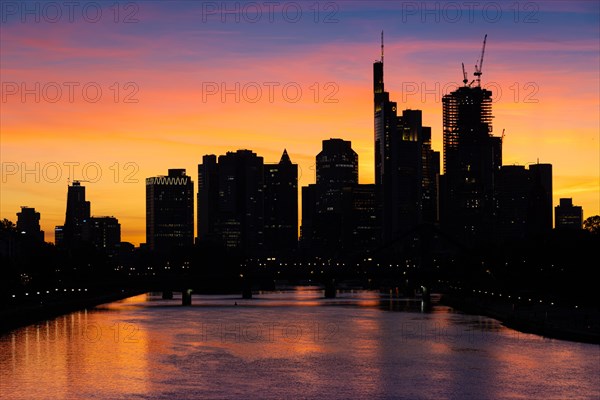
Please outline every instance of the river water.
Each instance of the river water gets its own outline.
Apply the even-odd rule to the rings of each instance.
[[[419,300],[398,298],[369,291],[351,291],[340,293],[336,299],[324,299],[322,289],[299,287],[286,291],[255,294],[252,300],[243,300],[237,296],[193,296],[193,306],[181,307],[181,298],[162,300],[160,295],[146,294],[15,330],[0,337],[0,399],[373,399],[600,399],[600,346],[544,338],[511,330],[490,318],[467,315],[439,305],[424,310]]]

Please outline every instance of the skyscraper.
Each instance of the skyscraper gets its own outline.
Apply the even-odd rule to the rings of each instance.
[[[199,165],[198,218],[199,230],[198,240],[203,241],[209,240],[223,245],[227,248],[245,255],[258,255],[264,248],[264,166],[263,159],[250,150],[237,150],[218,157],[218,163],[215,155],[203,156],[203,163]]]
[[[389,93],[384,90],[383,37],[382,32],[381,59],[373,64],[375,168],[375,181],[378,204],[381,211],[382,232],[384,244],[393,242],[418,225],[424,222],[434,223],[437,219],[437,176],[439,172],[439,161],[436,163],[436,153],[431,150],[431,129],[422,125],[422,110],[404,110],[399,117],[397,103],[390,101]]]
[[[553,226],[553,180],[552,165],[536,163],[529,166],[530,176],[531,181],[530,208],[529,216],[531,220],[530,229],[530,234],[535,235],[544,235],[551,231]]]
[[[104,216],[98,217],[92,216],[84,226],[84,239],[90,242],[98,249],[110,253],[116,250],[121,241],[121,226],[117,218],[110,216]]]
[[[561,198],[558,206],[555,207],[555,212],[556,230],[581,230],[583,227],[583,210],[581,206],[574,206],[571,198]]]
[[[316,183],[302,188],[302,215],[301,244],[303,249],[311,255],[341,257],[372,247],[379,243],[380,231],[375,189],[375,185],[358,185],[358,156],[351,146],[351,142],[340,139],[323,140],[322,151],[316,156],[317,176]]]
[[[439,196],[438,198],[439,186],[438,184],[440,172],[440,152],[432,150],[431,139],[431,127],[422,127],[422,206],[422,223],[433,224],[439,222]]]
[[[218,219],[219,182],[218,177],[218,167],[216,155],[204,155],[201,164],[198,165],[198,183],[197,206],[197,220],[198,240],[205,241],[212,241],[216,240],[215,234],[216,234],[215,226]]]
[[[351,146],[351,142],[339,139],[322,140],[322,150],[316,157],[316,183],[334,189],[338,189],[350,185],[358,184],[358,156]]]
[[[494,176],[502,164],[502,145],[501,138],[492,136],[492,92],[478,86],[465,85],[443,97],[444,188],[441,220],[443,228],[467,244],[473,244],[477,242],[491,240],[494,227]]]
[[[496,236],[500,242],[524,240],[528,238],[529,232],[529,224],[534,222],[529,220],[530,207],[532,188],[530,172],[524,166],[512,165],[501,167],[496,177],[495,194],[495,198],[497,202],[496,223]]]
[[[146,178],[146,240],[151,250],[163,253],[167,253],[179,247],[191,246],[193,244],[194,230],[193,187],[193,182],[184,169],[168,169],[168,176],[161,176]]]
[[[496,236],[501,240],[518,240],[534,238],[548,234],[552,228],[552,164],[531,164],[527,170],[524,166],[513,165],[502,166],[496,174],[495,179],[495,196],[497,207],[495,218]]]
[[[68,186],[66,213],[64,226],[57,226],[55,230],[55,241],[57,245],[71,246],[80,242],[83,240],[83,230],[84,224],[90,219],[90,202],[86,200],[85,187],[80,184],[80,181],[74,180],[71,186]]]
[[[276,256],[288,255],[292,254],[297,250],[298,242],[298,165],[293,163],[285,149],[278,164],[264,164],[264,242],[267,255]]]
[[[39,220],[40,222],[40,213],[36,212],[35,208],[23,206],[21,207],[21,211],[17,213],[17,222],[16,226],[18,234],[22,237],[26,238],[34,242],[44,242],[44,231],[41,230]]]
[[[375,179],[377,201],[382,212],[382,232],[384,243],[393,240],[395,227],[393,212],[394,196],[394,185],[395,166],[393,165],[395,149],[395,145],[397,141],[399,124],[397,113],[397,103],[390,101],[389,93],[385,91],[384,82],[384,54],[383,31],[381,37],[381,59],[373,64],[374,117],[374,145]]]

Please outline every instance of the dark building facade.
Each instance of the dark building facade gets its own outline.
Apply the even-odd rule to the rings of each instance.
[[[583,227],[583,211],[582,207],[573,205],[572,198],[561,198],[559,201],[559,205],[555,207],[555,226],[557,230],[581,230]]]
[[[239,150],[235,152],[228,152],[217,159],[214,155],[204,156],[203,163],[198,166],[198,241],[212,241],[224,245],[227,249],[247,255],[259,255],[264,247],[264,166],[263,159],[250,150]]]
[[[66,213],[65,221],[64,225],[55,227],[55,244],[61,246],[71,246],[81,242],[83,239],[83,232],[84,226],[90,218],[90,202],[86,200],[85,186],[81,185],[80,181],[73,181],[72,185],[68,187]]]
[[[533,164],[527,169],[523,166],[514,165],[501,167],[496,175],[495,182],[495,198],[497,203],[495,229],[497,238],[501,241],[511,241],[528,239],[548,234],[552,228],[552,166],[548,164]]]
[[[302,188],[302,213],[301,246],[305,253],[315,256],[328,257],[343,257],[363,251],[367,251],[380,241],[379,210],[377,206],[375,185],[358,185],[358,156],[351,146],[351,142],[340,139],[330,139],[322,141],[322,150],[316,157],[316,183]]]
[[[422,223],[436,223],[438,218],[438,198],[439,153],[431,150],[431,129],[422,125],[422,110],[405,110],[399,116],[397,103],[390,101],[389,93],[384,90],[383,41],[381,59],[373,64],[374,120],[375,180],[378,203],[381,210],[382,238],[384,243],[391,243]]]
[[[298,165],[293,163],[285,149],[278,164],[264,164],[264,236],[265,252],[267,256],[282,256],[295,254],[298,246]]]
[[[428,224],[437,224],[439,221],[439,186],[440,164],[440,152],[432,150],[431,141],[431,127],[422,127],[422,207],[422,222]]]
[[[84,240],[91,242],[99,250],[110,253],[116,251],[121,241],[121,226],[117,218],[110,216],[102,216],[98,217],[92,216],[84,227]]]
[[[391,204],[384,203],[384,230],[386,224],[391,224],[391,240],[399,238],[423,222],[422,206],[423,188],[423,167],[422,158],[423,146],[422,141],[423,135],[422,114],[421,110],[409,110],[404,110],[398,120],[399,134],[392,142],[392,179],[389,183],[392,187],[392,200]]]
[[[493,240],[495,203],[494,196],[494,178],[502,163],[502,138],[492,136],[492,92],[480,87],[463,86],[443,97],[443,125],[444,171],[443,183],[444,191],[441,195],[441,212],[440,219],[443,228],[465,244],[472,245],[480,242]]]
[[[197,205],[197,222],[198,240],[205,241],[216,241],[216,223],[218,219],[219,190],[218,169],[217,159],[216,155],[204,155],[201,164],[198,165],[198,182]]]
[[[342,196],[342,211],[343,217],[341,229],[342,233],[342,242],[346,255],[359,254],[366,254],[381,244],[381,213],[377,202],[376,193],[376,185],[372,184],[358,184],[343,189]]]
[[[163,253],[167,253],[177,248],[189,246],[193,244],[194,233],[193,182],[184,169],[168,169],[168,176],[159,176],[146,178],[146,238],[148,246],[151,250]]]
[[[37,243],[44,242],[44,231],[41,230],[40,223],[40,213],[33,208],[22,206],[20,212],[17,213],[17,221],[16,226],[18,234],[22,237]]]
[[[552,230],[553,226],[553,172],[551,164],[543,164],[537,163],[529,165],[529,169],[531,184],[531,198],[530,202],[531,206],[529,217],[531,221],[530,228],[531,234],[536,236],[546,234]]]

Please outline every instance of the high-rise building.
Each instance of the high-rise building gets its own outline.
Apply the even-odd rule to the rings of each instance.
[[[499,241],[519,240],[523,240],[527,238],[528,234],[528,218],[531,187],[530,176],[529,171],[523,166],[511,165],[501,167],[497,175],[495,189],[496,191],[495,196],[497,203],[496,233]]]
[[[292,255],[297,250],[298,242],[298,164],[293,164],[285,149],[278,164],[264,164],[264,242],[267,255],[276,256]]]
[[[331,188],[338,189],[350,185],[358,184],[358,156],[351,146],[351,142],[339,139],[322,140],[322,150],[316,157],[316,183]]]
[[[44,242],[44,231],[41,230],[40,225],[40,213],[33,208],[22,206],[20,212],[17,213],[17,222],[16,226],[18,234],[34,242]]]
[[[574,206],[571,198],[561,198],[558,206],[555,207],[555,222],[557,230],[581,230],[583,227],[583,210],[581,206]]]
[[[388,221],[384,220],[384,232],[386,224],[391,225],[389,240],[398,239],[407,232],[423,222],[422,206],[423,186],[423,169],[422,158],[423,148],[422,139],[423,135],[422,114],[421,110],[407,110],[402,111],[402,116],[398,118],[399,134],[392,142],[392,180],[384,184],[392,184],[392,204],[383,204],[385,218],[390,217]]]
[[[444,229],[466,244],[474,244],[478,242],[491,240],[494,230],[494,213],[495,209],[494,190],[494,177],[502,163],[502,145],[501,138],[492,136],[492,92],[481,87],[465,85],[443,97],[443,134],[444,156],[444,191],[442,198],[441,222]]]
[[[117,218],[110,216],[104,216],[98,217],[92,216],[84,226],[84,240],[91,242],[97,249],[107,252],[112,252],[116,250],[121,241],[121,227]]]
[[[199,190],[198,194],[199,204],[199,233],[198,238],[201,242],[209,240],[222,244],[227,248],[245,255],[258,255],[264,248],[264,167],[263,159],[250,150],[240,150],[219,156],[216,163],[216,156],[211,155],[203,157],[203,164],[199,164]]]
[[[58,245],[71,246],[80,242],[83,240],[83,227],[90,217],[90,202],[86,200],[85,187],[81,185],[80,181],[74,180],[71,186],[68,186],[66,213],[64,226],[57,226],[55,230],[55,243]]]
[[[198,240],[203,241],[212,241],[216,240],[216,223],[218,219],[219,190],[218,167],[216,155],[204,155],[201,164],[198,165],[198,183],[197,206],[197,220]]]
[[[422,216],[422,223],[434,224],[439,221],[439,200],[438,195],[439,189],[440,161],[440,152],[432,150],[431,139],[431,127],[422,127]]]
[[[384,90],[383,35],[382,33],[381,58],[373,66],[375,162],[375,181],[379,207],[381,211],[382,232],[384,244],[393,242],[423,222],[432,223],[437,222],[437,177],[439,173],[439,154],[431,150],[431,129],[422,125],[422,110],[404,110],[401,116],[398,115],[397,103],[390,101],[389,93]]]
[[[398,136],[399,124],[397,112],[397,103],[390,101],[389,93],[385,91],[384,82],[384,48],[382,31],[381,50],[381,59],[373,64],[374,115],[374,145],[375,179],[377,200],[382,213],[382,234],[384,243],[394,240],[395,223],[394,212],[394,194],[397,193],[394,176],[396,167],[393,163],[396,159],[394,155]]]
[[[530,210],[529,217],[531,221],[530,228],[530,233],[537,236],[546,234],[552,230],[553,224],[553,189],[552,164],[544,164],[536,163],[529,166],[531,184],[530,203]]]
[[[358,156],[351,146],[351,142],[340,139],[323,140],[322,151],[316,156],[317,176],[316,183],[302,188],[302,213],[301,246],[309,254],[319,256],[342,257],[371,249],[380,242],[379,210],[377,206],[375,185],[358,185]]]
[[[146,178],[146,237],[147,243],[151,250],[163,253],[167,253],[177,248],[193,245],[194,231],[193,182],[184,169],[168,169],[168,176],[159,176]]]

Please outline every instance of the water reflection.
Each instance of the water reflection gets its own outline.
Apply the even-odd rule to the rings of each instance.
[[[142,295],[87,311],[78,312],[17,330],[0,337],[1,394],[3,398],[17,399],[46,398],[128,398],[321,398],[532,398],[593,398],[600,389],[598,381],[588,378],[599,374],[600,346],[545,339],[533,335],[519,334],[488,318],[460,314],[447,307],[424,305],[420,300],[369,291],[340,291],[335,299],[325,299],[321,287],[302,287],[292,291],[258,293],[250,301],[235,296],[193,296],[192,307],[181,307],[181,298],[176,295],[173,300],[162,300],[160,294]]]

